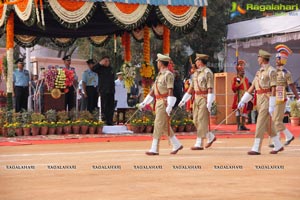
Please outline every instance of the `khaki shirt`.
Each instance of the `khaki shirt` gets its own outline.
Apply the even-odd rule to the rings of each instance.
[[[174,76],[172,72],[167,69],[158,73],[156,80],[152,88],[154,91],[155,96],[160,95],[168,94],[168,89],[173,89],[174,85]],[[157,90],[158,88],[158,92]]]
[[[288,85],[293,84],[293,81],[292,76],[290,72],[284,68],[277,68],[277,78],[276,91],[276,95],[277,103],[284,102],[286,99],[287,94],[285,89]]]
[[[283,68],[284,69],[277,69],[277,84],[275,85],[279,86],[283,86],[286,87],[291,84],[293,84],[293,80],[292,77],[291,72]]]
[[[254,81],[253,81],[255,85],[255,89],[257,90],[264,89],[269,89],[274,86],[276,86],[276,71],[272,66],[268,65],[264,67],[262,67],[258,70],[260,71],[257,71]]]
[[[213,88],[213,74],[211,70],[207,67],[206,66],[199,69],[194,73],[190,87],[196,91],[206,91],[210,88]]]

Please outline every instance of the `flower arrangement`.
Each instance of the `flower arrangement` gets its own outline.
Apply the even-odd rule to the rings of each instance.
[[[66,124],[63,122],[60,121],[56,122],[56,127],[62,127]]]
[[[85,119],[81,119],[83,120],[79,120],[79,125],[82,126],[89,126],[90,125],[90,121]]]
[[[25,128],[31,128],[31,124],[23,124],[22,127]]]
[[[6,128],[21,128],[22,126],[22,124],[18,122],[13,122],[15,123],[8,123],[6,126]]]
[[[47,87],[47,90],[50,91],[55,88],[59,89],[63,89],[65,90],[67,86],[68,87],[72,86],[74,79],[75,75],[73,71],[65,68],[63,69],[56,68],[52,66],[50,66],[49,69],[44,72],[45,83]]]
[[[180,125],[181,121],[179,120],[172,119],[171,122],[171,126],[176,126]]]
[[[136,76],[136,72],[135,67],[130,64],[132,63],[126,62],[122,65],[121,69],[123,73],[124,80],[125,86],[126,87],[129,92],[130,90],[130,88],[133,84],[134,86],[134,81]]]
[[[155,72],[154,66],[149,64],[150,63],[144,62],[143,62],[140,69],[140,74],[142,78],[142,83],[144,91],[144,96],[145,96],[150,92],[150,88],[154,80]]]
[[[150,65],[149,63],[143,62],[140,69],[140,74],[143,79],[149,79],[153,81],[154,79],[155,71],[154,66]]]
[[[48,125],[49,128],[56,128],[57,127],[57,123],[53,121],[51,122],[49,122]]]
[[[183,125],[192,125],[193,124],[193,120],[189,118],[184,118],[183,123]]]
[[[148,117],[144,116],[142,119],[143,121],[143,125],[152,126],[154,125],[154,123],[153,119],[152,119]]]
[[[92,126],[101,127],[103,127],[104,123],[103,121],[93,121],[92,124]]]
[[[144,125],[143,120],[138,118],[134,119],[133,118],[130,122],[131,125],[135,126],[139,126]]]
[[[32,127],[41,127],[42,126],[42,122],[37,121],[33,121],[31,124]]]

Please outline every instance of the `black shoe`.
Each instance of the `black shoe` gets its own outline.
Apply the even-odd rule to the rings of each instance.
[[[271,148],[274,148],[274,144],[269,144],[270,149]]]
[[[247,128],[243,125],[242,124],[239,128],[240,131],[248,131],[251,130]]]
[[[294,136],[290,139],[291,140],[286,141],[284,145],[287,146],[295,139]]]

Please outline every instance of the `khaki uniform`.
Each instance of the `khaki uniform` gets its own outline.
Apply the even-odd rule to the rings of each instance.
[[[153,138],[158,139],[164,134],[168,133],[171,138],[174,134],[174,133],[170,125],[169,117],[166,112],[167,102],[168,93],[168,89],[173,89],[174,83],[174,77],[173,73],[168,70],[163,71],[159,73],[153,86],[152,89],[153,90],[155,95],[156,101],[155,109],[156,115],[154,123],[154,127]]]
[[[193,106],[193,122],[197,129],[197,137],[202,138],[204,138],[208,132],[209,117],[209,113],[206,104],[207,106],[207,99],[206,101],[208,90],[209,88],[213,88],[213,75],[212,71],[208,68],[207,67],[203,67],[195,72],[190,86],[195,92],[195,98]]]
[[[260,142],[259,151],[260,151],[262,140],[265,132],[269,132],[267,133],[272,137],[276,136],[275,128],[273,123],[271,123],[271,131],[269,130],[270,128],[270,117],[268,109],[269,109],[269,98],[272,86],[276,86],[276,71],[272,66],[268,65],[264,67],[261,67],[259,71],[256,74],[253,84],[255,84],[255,88],[257,92],[257,103],[258,117],[256,126],[256,130],[255,137],[261,139]]]
[[[290,72],[285,69],[277,69],[277,75],[276,94],[276,105],[275,110],[273,114],[273,119],[275,126],[276,131],[279,132],[285,130],[285,127],[283,123],[284,113],[285,108],[286,104],[287,94],[286,96],[286,91],[285,89],[288,85],[293,84],[292,76]]]

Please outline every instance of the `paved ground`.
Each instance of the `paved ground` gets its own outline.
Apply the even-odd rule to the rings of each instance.
[[[285,199],[300,199],[300,141],[298,137],[284,152],[277,155],[270,155],[267,145],[267,139],[265,139],[261,156],[249,156],[245,154],[253,143],[253,138],[219,138],[212,148],[202,151],[190,151],[189,148],[195,141],[190,139],[181,140],[185,148],[176,155],[169,155],[170,149],[167,141],[161,141],[161,147],[160,156],[152,157],[145,156],[144,152],[150,147],[150,141],[85,143],[75,144],[52,144],[42,145],[4,146],[0,147],[0,200],[83,200],[158,199],[178,200],[195,199],[243,199],[248,200],[255,199]],[[14,169],[24,167],[36,169]],[[115,169],[102,169],[111,167]],[[144,169],[152,167],[156,169]]]

